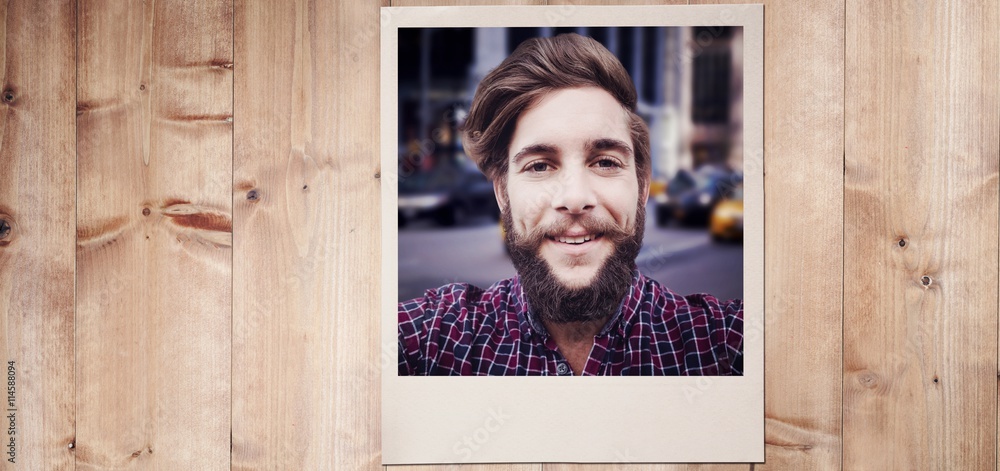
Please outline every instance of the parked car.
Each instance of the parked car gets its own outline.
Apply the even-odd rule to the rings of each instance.
[[[499,220],[499,211],[492,184],[472,163],[447,163],[443,162],[433,169],[416,173],[400,180],[398,191],[398,223],[401,228],[411,221],[427,218],[442,226],[453,226],[475,217],[487,216]]]
[[[658,227],[665,227],[672,221],[689,226],[699,225],[704,227],[708,222],[713,210],[726,193],[742,180],[740,175],[716,166],[705,165],[693,172],[681,170],[667,184],[666,190],[655,198],[656,206],[656,219]]]
[[[738,241],[743,239],[743,223],[744,219],[743,204],[743,187],[740,185],[731,190],[716,206],[712,213],[710,223],[710,234],[712,239],[717,242],[724,241]]]

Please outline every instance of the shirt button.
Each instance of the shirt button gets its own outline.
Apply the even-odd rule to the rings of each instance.
[[[557,366],[557,373],[560,375],[567,375],[569,372],[569,367],[564,363],[559,363]]]

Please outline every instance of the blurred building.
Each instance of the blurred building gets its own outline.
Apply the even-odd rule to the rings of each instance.
[[[743,86],[742,78],[743,58],[742,28],[722,27],[695,27],[681,29],[682,45],[678,56],[671,56],[667,62],[679,63],[682,88],[679,102],[681,145],[678,163],[679,168],[693,169],[705,164],[722,165],[741,172],[743,164]]]

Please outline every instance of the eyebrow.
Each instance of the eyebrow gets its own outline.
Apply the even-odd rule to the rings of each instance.
[[[595,151],[616,150],[625,154],[631,157],[634,154],[632,148],[626,143],[618,139],[606,138],[599,138],[587,142],[585,149],[589,154]],[[524,158],[530,155],[556,155],[560,153],[557,147],[550,144],[541,143],[527,146],[518,151],[513,157],[511,161],[511,165],[516,166]]]
[[[586,148],[588,152],[610,150],[616,150],[629,156],[633,156],[633,149],[626,143],[618,139],[604,138],[593,140],[587,143]]]
[[[513,157],[511,163],[516,166],[520,160],[529,155],[536,155],[541,154],[550,155],[554,155],[559,153],[558,149],[554,146],[549,144],[534,144],[525,147],[518,151]]]

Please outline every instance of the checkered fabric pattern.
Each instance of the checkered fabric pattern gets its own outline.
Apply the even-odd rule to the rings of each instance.
[[[454,283],[426,291],[426,296],[398,303],[398,375],[572,375],[573,371],[542,324],[533,316],[518,277],[497,282],[486,290],[468,284]],[[634,270],[632,284],[619,309],[595,338],[583,375],[743,375],[743,304],[740,299],[722,303],[715,297],[705,294],[681,296]]]

